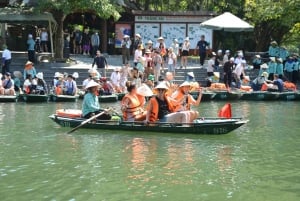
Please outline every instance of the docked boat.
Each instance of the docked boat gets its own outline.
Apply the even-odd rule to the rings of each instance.
[[[200,118],[189,124],[175,123],[154,123],[150,125],[146,125],[142,122],[126,122],[119,119],[115,120],[91,122],[83,125],[82,128],[113,130],[134,131],[135,133],[140,132],[154,132],[161,133],[194,134],[213,134],[217,135],[224,134],[228,133],[238,128],[248,122],[248,120],[244,120],[241,118]],[[58,124],[63,127],[71,127],[73,128],[79,126],[85,119],[80,117],[79,113],[75,113],[78,115],[64,115],[56,113],[49,116],[52,120]],[[64,114],[68,114],[66,111]]]
[[[260,91],[255,91],[251,92],[246,92],[242,93],[240,99],[243,100],[260,101],[271,101],[278,100],[279,96],[280,93],[276,92]]]
[[[80,95],[73,95],[75,96],[69,95],[59,95],[51,94],[50,96],[50,100],[56,102],[76,102],[78,100],[79,96]]]
[[[99,102],[104,102],[102,103],[106,102],[104,103],[114,102],[118,101],[118,96],[115,94],[111,94],[113,95],[102,95],[98,96]]]
[[[0,95],[0,102],[16,102],[18,98],[18,95]]]
[[[232,100],[230,101],[235,100],[236,100],[240,99],[241,95],[241,93],[239,92],[231,91],[233,92],[223,91],[216,91],[215,94],[214,98],[212,99],[217,100],[221,100],[225,101]]]
[[[21,94],[20,97],[23,101],[28,102],[48,102],[49,98],[49,96],[48,95],[32,94]]]
[[[216,94],[217,93],[205,91],[203,93],[202,91],[202,96],[201,101],[211,101],[214,97]],[[199,92],[195,91],[194,91],[190,92],[190,93],[196,101],[197,97],[198,99]]]
[[[296,99],[297,93],[292,91],[289,91],[285,92],[279,93],[279,98],[277,99],[287,101],[292,101]]]
[[[121,93],[115,93],[117,94],[114,94],[118,96],[118,100],[122,100],[123,98],[123,97],[127,94],[123,92]]]

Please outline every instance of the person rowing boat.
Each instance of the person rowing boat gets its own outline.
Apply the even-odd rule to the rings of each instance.
[[[98,116],[97,119],[102,120],[110,120],[112,116],[106,113],[103,113],[100,107],[99,101],[97,96],[98,94],[98,89],[100,86],[99,84],[92,80],[87,84],[86,88],[87,93],[85,94],[84,99],[82,105],[82,116],[87,119],[91,118],[91,117],[100,113],[102,113],[102,115]]]

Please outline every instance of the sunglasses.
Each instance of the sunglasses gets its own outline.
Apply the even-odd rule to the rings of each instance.
[[[166,89],[156,89],[161,92],[166,91]]]

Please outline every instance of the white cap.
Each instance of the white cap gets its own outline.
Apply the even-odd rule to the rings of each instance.
[[[73,78],[77,79],[79,76],[78,72],[74,72],[72,75]]]
[[[186,74],[194,78],[195,77],[193,72],[189,72]]]
[[[178,87],[190,86],[191,85],[190,82],[184,81],[186,82],[184,82]]]
[[[225,53],[230,53],[230,50],[226,50]]]

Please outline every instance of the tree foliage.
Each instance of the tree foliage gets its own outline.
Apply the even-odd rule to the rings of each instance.
[[[113,0],[45,0],[41,1],[40,0],[36,10],[40,12],[44,12],[46,11],[52,13],[58,25],[57,30],[55,37],[55,58],[63,58],[63,22],[66,16],[69,14],[77,12],[82,13],[86,12],[90,12],[94,13],[102,18],[106,19],[112,17],[117,20],[120,16],[121,7],[117,3],[117,1]]]

